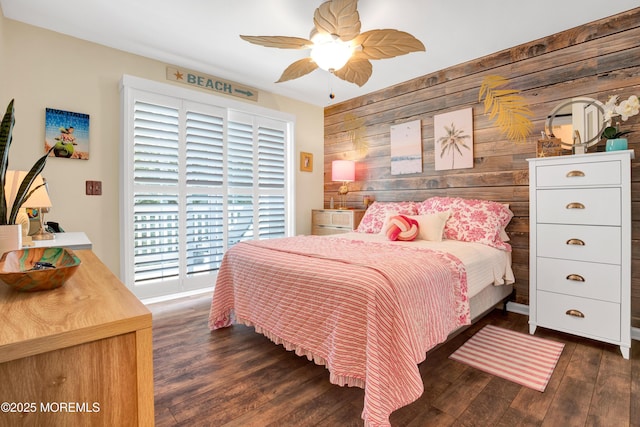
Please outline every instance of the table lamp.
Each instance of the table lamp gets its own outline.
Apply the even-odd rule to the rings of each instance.
[[[7,205],[10,210],[13,207],[19,188],[27,173],[26,171],[9,170],[6,172],[5,187],[5,193]],[[26,212],[26,200],[19,208],[15,223],[22,225],[22,235],[23,245],[28,245],[31,240],[28,236],[30,224],[29,218]],[[43,179],[39,174],[34,181],[31,188],[35,188],[44,183]],[[32,200],[29,197],[27,201]]]
[[[47,185],[46,180],[39,174],[32,185],[35,190],[23,204],[22,206],[29,208],[37,208],[39,211],[39,216],[40,228],[38,232],[32,236],[31,236],[33,240],[50,240],[55,238],[55,235],[46,231],[44,223],[44,211],[52,207],[52,204],[48,194]]]
[[[350,160],[334,160],[332,163],[332,181],[341,181],[344,183],[339,187],[338,193],[340,196],[340,209],[346,209],[346,194],[349,192],[347,183],[355,181],[355,162]]]

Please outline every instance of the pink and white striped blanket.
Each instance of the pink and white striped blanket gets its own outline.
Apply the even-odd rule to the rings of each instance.
[[[423,384],[417,365],[425,359],[427,351],[439,343],[444,342],[451,331],[470,322],[466,275],[463,264],[451,254],[428,249],[414,249],[387,244],[317,236],[300,236],[288,238],[238,243],[224,255],[215,287],[208,325],[212,330],[228,326],[235,320],[250,325],[276,343],[327,367],[330,373],[330,380],[333,384],[363,387],[365,391],[363,418],[367,427],[389,426],[389,416],[395,410],[416,400],[423,392]]]

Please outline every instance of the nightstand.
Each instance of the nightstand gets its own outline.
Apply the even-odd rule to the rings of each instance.
[[[318,210],[312,210],[312,235],[325,235],[345,233],[355,230],[358,226],[366,211],[365,209],[322,209]]]

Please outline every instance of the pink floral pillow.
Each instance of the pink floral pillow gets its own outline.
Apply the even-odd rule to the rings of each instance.
[[[388,214],[396,215],[400,214],[405,215],[417,215],[416,203],[411,201],[407,202],[380,202],[376,201],[371,205],[370,205],[356,230],[357,232],[366,233],[380,233],[387,218]]]
[[[482,243],[506,251],[511,251],[511,246],[501,238],[501,232],[513,217],[513,213],[501,203],[483,200],[443,197],[433,197],[417,205],[418,213],[422,215],[440,212],[451,211],[451,215],[445,226],[444,233],[444,238],[462,241]]]

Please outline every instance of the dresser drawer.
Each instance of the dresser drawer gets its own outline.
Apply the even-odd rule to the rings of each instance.
[[[536,278],[539,290],[547,291],[618,303],[621,297],[621,269],[619,265],[606,264],[537,257]]]
[[[536,183],[538,187],[556,187],[579,186],[608,185],[619,185],[621,182],[621,165],[619,161],[602,161],[598,162],[592,162],[552,165],[537,166],[536,173],[537,178]]]
[[[313,226],[312,229],[312,235],[327,235],[340,234],[347,233],[353,231],[350,227],[339,227],[319,226]]]
[[[575,334],[616,341],[620,341],[620,304],[552,293],[543,291],[537,291],[537,325]],[[571,310],[577,310],[585,317],[578,317],[566,314]]]
[[[366,211],[362,209],[316,209],[312,211],[312,234],[317,235],[323,235],[345,233],[350,232],[357,228]]]
[[[621,264],[621,228],[608,226],[561,225],[553,224],[538,224],[536,240],[537,246],[536,256],[540,257],[555,258],[613,264]],[[581,242],[585,244],[570,244]]]
[[[621,222],[621,188],[588,188],[583,189],[548,189],[536,191],[537,203],[537,223],[577,224],[594,225],[606,225],[619,226]]]
[[[348,211],[314,210],[312,213],[312,220],[314,225],[323,226],[330,226],[345,227],[351,230],[354,228],[354,216],[352,212]]]

